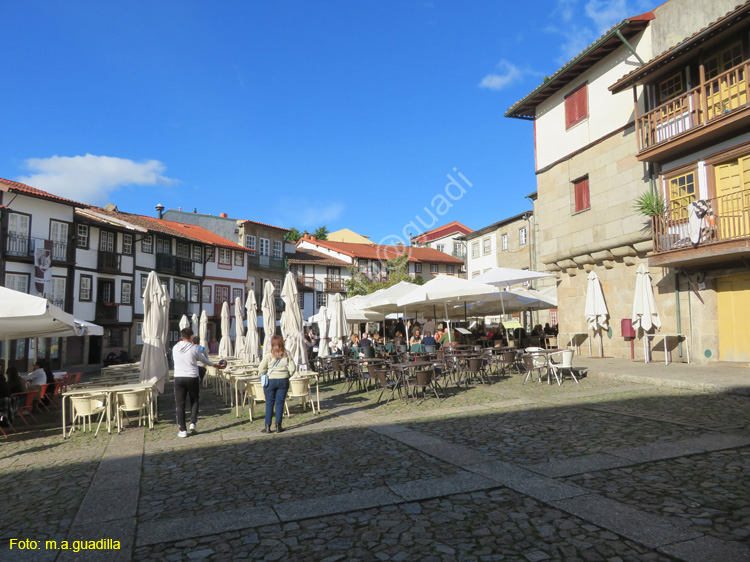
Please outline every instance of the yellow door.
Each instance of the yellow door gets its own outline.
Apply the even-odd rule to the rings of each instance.
[[[728,240],[742,238],[750,235],[750,156],[746,156],[735,161],[715,166],[716,188],[717,201],[713,211],[717,214],[719,239]]]
[[[706,70],[706,78],[709,82],[707,88],[707,118],[710,120],[747,103],[747,91],[745,85],[744,67],[740,66],[743,60],[741,43],[737,42],[722,51],[704,60],[704,66]]]
[[[717,302],[719,325],[719,360],[726,361],[750,362],[750,325],[747,320],[747,313],[750,309],[750,274],[745,274],[718,279],[717,284]]]

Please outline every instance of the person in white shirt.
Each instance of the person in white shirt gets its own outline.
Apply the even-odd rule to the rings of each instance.
[[[424,325],[422,330],[425,335],[428,331],[431,335],[436,333],[436,326],[432,319],[433,318],[427,318],[427,320]]]
[[[185,409],[186,397],[190,398],[191,418],[189,428],[191,434],[195,434],[199,407],[200,381],[199,376],[198,363],[210,366],[217,366],[203,354],[200,348],[192,343],[193,331],[189,328],[184,328],[180,333],[181,341],[176,344],[172,350],[174,365],[174,389],[177,421],[179,428],[178,437],[188,437],[185,416]],[[218,365],[219,370],[226,367]]]
[[[34,368],[35,370],[25,375],[21,375],[21,378],[27,382],[31,386],[39,386],[43,385],[47,383],[47,378],[46,374],[44,370],[39,363],[35,363]]]

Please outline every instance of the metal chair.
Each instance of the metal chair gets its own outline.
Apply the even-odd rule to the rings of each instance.
[[[414,380],[410,381],[410,385],[415,389],[415,396],[417,390],[421,388],[423,395],[423,402],[426,398],[426,392],[427,388],[431,388],[439,402],[441,398],[438,392],[438,387],[434,379],[434,370],[430,368],[428,369],[418,370],[416,371]]]
[[[563,374],[566,369],[574,380],[578,385],[578,381],[573,370],[572,364],[574,352],[571,350],[566,349],[559,352],[553,353],[549,355],[550,366],[559,384],[562,384]],[[560,363],[554,362],[553,357],[559,357]]]
[[[290,385],[289,390],[286,395],[286,400],[298,398],[302,400],[303,410],[305,412],[307,403],[309,402],[315,414],[315,404],[312,395],[310,381],[308,378],[292,378],[290,381]],[[285,405],[287,410],[287,415],[289,415],[288,407],[285,401]]]
[[[542,354],[534,353],[522,355],[522,361],[526,370],[525,376],[523,384],[529,380],[535,371],[539,372],[537,382],[540,382],[542,378],[542,372],[548,368],[547,357]]]
[[[130,422],[128,412],[138,412],[138,424],[140,428],[145,418],[148,423],[149,428],[153,430],[153,422],[149,407],[150,389],[141,390],[121,393],[117,393],[117,425],[118,433],[122,432],[122,415],[124,412],[129,424]]]
[[[82,429],[85,433],[86,421],[88,418],[89,426],[89,431],[92,431],[91,418],[99,413],[99,418],[95,435],[97,435],[107,410],[107,398],[105,394],[96,394],[87,396],[75,396],[71,398],[74,415],[68,436],[69,438],[75,428],[76,422],[80,418],[82,425]]]
[[[32,420],[36,422],[36,419],[33,415],[34,401],[38,393],[39,392],[34,390],[25,392],[13,394],[12,396],[18,397],[19,402],[18,407],[16,412],[21,418],[27,426],[30,425],[26,419],[24,414],[27,413],[31,416]]]

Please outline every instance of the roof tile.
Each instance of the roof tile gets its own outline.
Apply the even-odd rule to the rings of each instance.
[[[61,197],[31,186],[10,180],[0,178],[0,190],[3,190],[2,186],[6,187],[9,192],[20,192],[32,196],[76,206],[81,207],[88,207],[89,205],[84,204],[68,199]]]

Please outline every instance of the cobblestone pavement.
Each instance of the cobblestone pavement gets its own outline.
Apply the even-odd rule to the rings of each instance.
[[[446,400],[378,401],[379,391],[345,391],[343,381],[321,383],[322,414],[314,414],[295,404],[282,434],[260,435],[264,405],[255,406],[255,421],[240,417],[208,388],[203,390],[198,435],[177,439],[170,386],[159,402],[161,420],[152,431],[130,426],[120,435],[74,433],[71,439],[60,438],[58,410],[38,415],[39,422],[30,429],[17,422],[19,432],[0,442],[0,479],[4,491],[0,520],[1,560],[223,560],[247,558],[261,560],[462,560],[711,561],[750,560],[750,398],[608,380],[591,375],[562,385],[522,384],[521,376],[493,377],[492,384],[446,389]],[[42,540],[115,538],[123,543],[120,551],[77,553],[9,550],[10,539]]]

